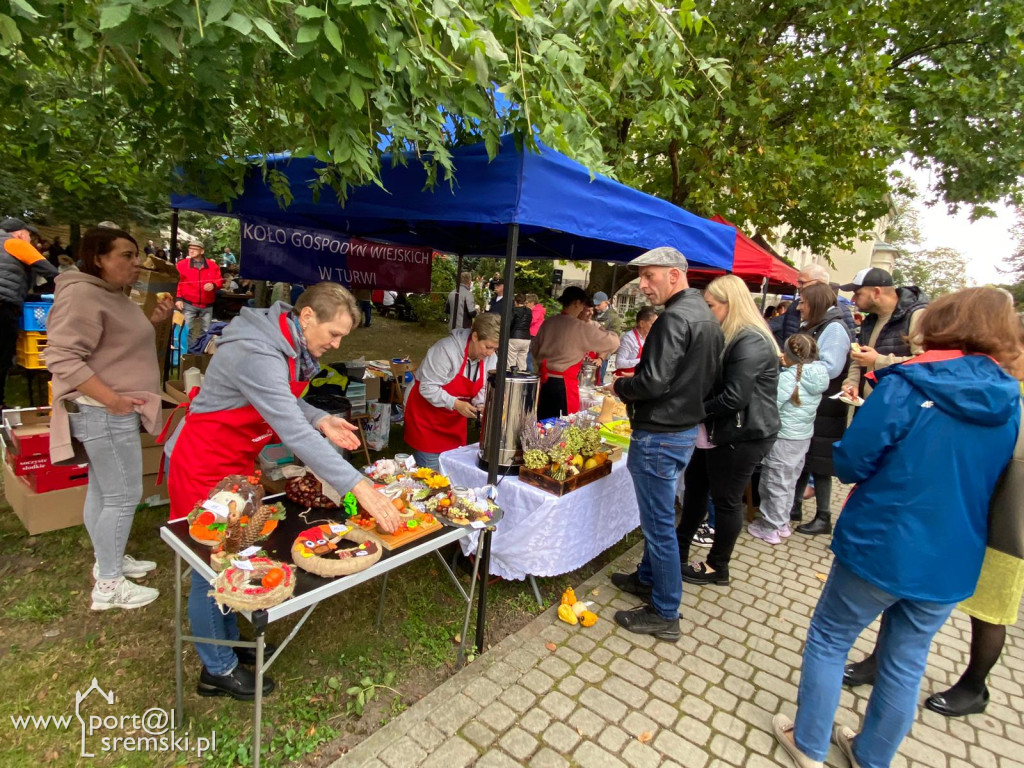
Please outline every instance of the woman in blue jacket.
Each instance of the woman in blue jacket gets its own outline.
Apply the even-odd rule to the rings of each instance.
[[[798,766],[821,766],[828,748],[833,716],[839,702],[845,660],[858,634],[883,613],[885,629],[879,640],[879,669],[859,736],[846,727],[835,728],[834,740],[854,765],[864,768],[887,767],[912,724],[931,639],[945,622],[956,603],[973,594],[985,552],[989,500],[999,476],[1010,459],[1020,423],[1018,383],[995,362],[1017,356],[1022,327],[1003,293],[993,288],[972,288],[936,300],[925,311],[918,333],[925,352],[912,361],[877,372],[878,385],[834,450],[835,471],[842,482],[857,484],[839,519],[832,544],[835,560],[810,624],[804,651],[796,723],[779,714],[773,721],[774,734]]]

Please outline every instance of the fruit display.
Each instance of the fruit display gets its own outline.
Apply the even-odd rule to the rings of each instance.
[[[473,492],[463,497],[459,497],[452,493],[444,493],[436,495],[427,500],[425,505],[427,510],[443,521],[456,526],[467,526],[473,524],[482,524],[486,526],[495,521],[500,512],[499,508],[491,499],[484,497],[479,497]]]
[[[537,424],[524,427],[521,433],[525,466],[559,481],[563,481],[580,473],[600,466],[609,460],[608,454],[602,450],[600,428],[593,414],[579,414],[574,423],[566,425],[555,423],[548,426]]]
[[[585,628],[595,625],[599,617],[589,609],[589,604],[578,600],[573,589],[569,586],[562,595],[557,611],[557,619],[574,626],[578,624]]]

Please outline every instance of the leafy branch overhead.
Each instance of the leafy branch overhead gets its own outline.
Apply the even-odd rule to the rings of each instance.
[[[683,123],[692,79],[723,78],[721,67],[690,55],[685,42],[703,22],[693,9],[670,13],[653,3],[636,0],[533,0],[327,0],[315,3],[253,2],[246,0],[118,0],[112,1],[0,0],[0,53],[14,64],[0,74],[8,98],[8,120],[0,131],[0,157],[43,169],[56,162],[68,168],[115,168],[102,179],[85,177],[88,187],[114,184],[166,191],[174,169],[183,167],[190,187],[213,199],[226,200],[239,192],[248,163],[243,158],[284,151],[317,157],[327,165],[314,184],[343,198],[349,185],[377,182],[383,151],[412,147],[423,153],[430,183],[452,178],[451,145],[481,139],[495,152],[500,134],[511,131],[529,145],[535,136],[600,170],[605,161],[592,105],[623,98],[651,101],[651,85],[658,92],[652,121]],[[643,45],[658,51],[658,57],[640,65],[644,75],[609,86],[607,72],[625,66]],[[499,116],[494,108],[493,86],[514,105]],[[287,185],[273,179],[282,202],[289,199]],[[88,206],[87,193],[76,202]]]

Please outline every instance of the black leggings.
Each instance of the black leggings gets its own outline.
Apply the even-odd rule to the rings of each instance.
[[[771,437],[707,449],[696,449],[683,477],[685,483],[682,518],[676,529],[682,563],[688,562],[690,543],[706,516],[709,491],[715,507],[715,527],[714,542],[706,561],[714,570],[727,572],[732,553],[743,525],[745,505],[743,495],[755,470],[774,444],[775,438]]]
[[[824,516],[831,516],[832,475],[828,474],[811,473],[805,466],[797,481],[794,498],[793,511],[802,515],[803,496],[810,478],[813,474],[817,514]]]

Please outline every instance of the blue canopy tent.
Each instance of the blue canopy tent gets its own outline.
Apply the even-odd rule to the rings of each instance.
[[[493,253],[507,246],[509,225],[517,225],[520,234],[516,257],[627,262],[647,249],[668,244],[681,250],[695,266],[729,271],[733,262],[736,230],[691,214],[669,202],[640,192],[601,175],[592,175],[584,166],[541,144],[539,153],[517,149],[513,137],[505,136],[496,157],[491,161],[482,143],[454,149],[451,155],[456,169],[454,185],[439,181],[433,190],[425,190],[426,172],[417,158],[407,153],[404,165],[391,166],[391,156],[385,156],[381,176],[383,189],[374,185],[352,188],[343,206],[328,188],[315,201],[311,185],[317,177],[318,160],[284,155],[267,156],[267,167],[287,175],[295,199],[283,210],[259,173],[251,174],[241,195],[229,204],[217,205],[191,195],[172,196],[172,207],[212,214],[261,218],[405,244],[425,245],[455,253]]]
[[[383,156],[382,188],[374,185],[352,188],[343,206],[328,188],[315,201],[311,187],[319,164],[315,159],[276,155],[266,157],[267,167],[287,175],[295,199],[283,209],[259,173],[252,173],[245,183],[243,193],[229,205],[214,204],[192,195],[173,196],[172,208],[239,217],[256,217],[287,224],[327,229],[349,235],[466,254],[496,253],[504,246],[506,295],[514,295],[514,262],[518,257],[627,262],[647,249],[668,245],[679,249],[695,267],[731,270],[737,230],[691,214],[667,201],[646,194],[590,171],[584,166],[541,144],[537,153],[518,148],[512,136],[504,136],[496,156],[490,159],[483,143],[453,149],[452,158],[456,172],[453,186],[440,180],[433,190],[425,189],[427,174],[417,156],[407,152],[404,163],[392,167],[390,156]],[[504,402],[508,345],[500,346],[494,402]],[[490,484],[497,481],[499,444],[495,441],[486,450]],[[476,644],[483,648],[487,590],[481,587]],[[502,337],[508,339],[514,302],[505,301],[502,316]],[[480,565],[487,575],[491,536],[482,539]],[[176,227],[171,246],[176,245]]]

